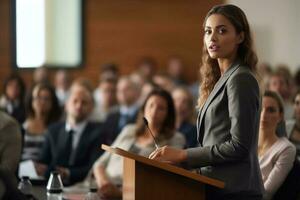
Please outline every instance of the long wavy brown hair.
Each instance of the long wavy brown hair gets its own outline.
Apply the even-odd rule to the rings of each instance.
[[[246,16],[242,10],[238,7],[234,5],[227,4],[225,5],[218,5],[213,7],[208,13],[205,18],[203,26],[205,26],[207,20],[210,16],[214,14],[218,14],[222,15],[228,19],[232,24],[235,28],[236,33],[238,34],[242,32],[244,33],[244,40],[239,46],[237,53],[237,57],[245,66],[249,67],[252,72],[257,76],[257,70],[256,65],[258,60],[256,54],[253,49],[253,43],[250,28]],[[217,59],[212,59],[209,55],[204,41],[202,56],[202,62],[200,68],[200,83],[198,103],[198,108],[202,107],[217,82],[221,76],[221,74]]]
[[[143,120],[146,105],[149,99],[153,96],[158,96],[162,98],[166,101],[167,105],[167,114],[166,118],[163,123],[162,126],[159,131],[159,135],[157,137],[158,140],[162,140],[169,139],[174,135],[175,131],[175,118],[176,114],[173,100],[170,93],[164,89],[158,88],[153,89],[148,95],[141,108],[140,109],[137,120],[136,125],[137,127],[136,132],[136,136],[138,137],[144,134],[146,130],[146,127]]]

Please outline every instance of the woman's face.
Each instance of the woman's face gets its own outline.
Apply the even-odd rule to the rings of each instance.
[[[167,116],[168,110],[167,101],[162,97],[155,95],[153,95],[147,100],[144,111],[144,115],[145,117],[148,121],[150,125],[158,126],[158,127],[162,125],[165,120]]]
[[[51,94],[47,89],[43,89],[41,90],[33,91],[33,97],[32,106],[35,113],[48,113],[51,109],[52,107],[52,103]]]
[[[262,109],[260,117],[260,128],[276,128],[277,124],[282,120],[282,113],[280,113],[279,107],[277,102],[274,98],[270,97],[263,97],[262,104]]]
[[[300,93],[296,95],[295,99],[294,104],[295,118],[298,120],[300,120]]]
[[[204,42],[210,57],[214,59],[225,58],[233,58],[236,56],[238,47],[239,45],[243,40],[243,33],[237,34],[235,28],[232,24],[227,18],[220,14],[214,14],[210,16],[209,16],[205,24],[205,28],[204,29],[205,32],[204,37]]]

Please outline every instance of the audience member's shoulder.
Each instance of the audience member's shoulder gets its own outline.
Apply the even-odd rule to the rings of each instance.
[[[123,128],[122,133],[123,131],[126,132],[130,132],[135,133],[137,128],[136,124],[129,124],[127,125]]]
[[[0,129],[2,129],[8,126],[15,126],[19,127],[19,125],[17,121],[13,118],[4,112],[2,111],[0,111]]]
[[[48,131],[52,132],[50,131],[56,131],[57,130],[65,127],[65,121],[59,121],[61,122],[57,122],[52,124],[48,127]]]
[[[296,149],[294,145],[286,138],[288,137],[281,137],[278,139],[279,147],[282,151],[283,151],[287,149],[290,149],[292,151],[296,151]]]
[[[111,111],[108,115],[107,118],[107,120],[110,120],[108,119],[116,116],[120,114],[120,110],[119,107],[117,107],[112,110]]]
[[[90,131],[99,133],[100,132],[104,132],[102,131],[104,123],[102,122],[88,121],[86,128],[87,129],[91,130]]]

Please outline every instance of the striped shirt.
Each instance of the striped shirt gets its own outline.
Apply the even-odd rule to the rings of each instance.
[[[24,160],[38,160],[39,156],[40,156],[41,150],[45,140],[45,136],[44,133],[38,133],[40,134],[34,133],[34,134],[29,132],[27,129],[26,122],[23,126],[24,130],[24,139],[22,155],[21,159]]]

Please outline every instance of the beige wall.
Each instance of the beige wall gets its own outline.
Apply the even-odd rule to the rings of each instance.
[[[299,35],[300,31],[300,11],[299,13],[300,4],[300,0],[263,0],[265,1],[257,0],[228,0],[227,2],[237,5],[244,10],[252,27],[253,35],[254,33],[258,54],[260,61],[268,62],[273,65],[284,63],[288,65],[294,73],[300,66],[300,39]]]

